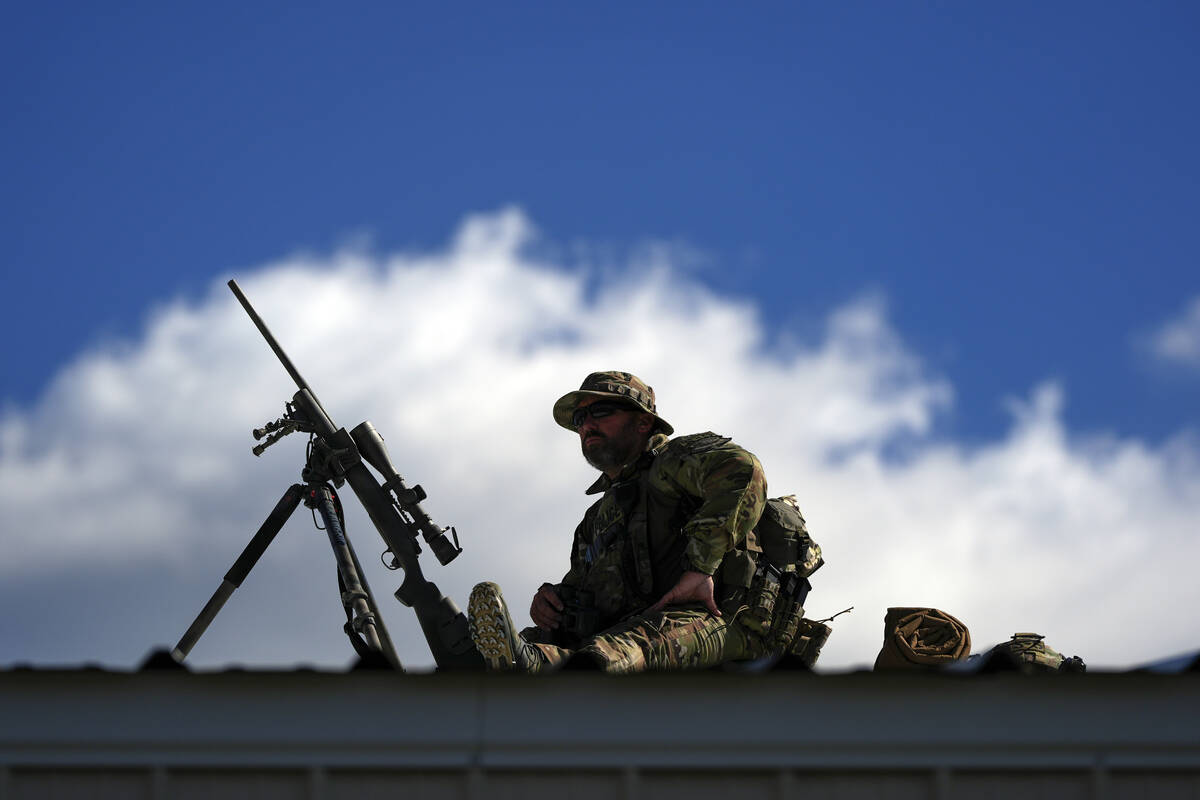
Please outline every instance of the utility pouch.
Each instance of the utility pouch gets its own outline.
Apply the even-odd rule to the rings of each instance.
[[[746,609],[738,618],[742,625],[750,632],[766,639],[771,629],[775,610],[780,594],[780,572],[778,568],[764,561],[758,567],[753,576],[746,600]]]
[[[734,550],[726,554],[715,576],[720,589],[718,601],[723,614],[735,615],[746,602],[747,595],[756,571],[754,558],[745,550]]]
[[[756,575],[756,566],[754,558],[746,550],[735,550],[727,553],[723,559],[719,568],[717,576],[718,582],[725,587],[736,587],[748,589]]]
[[[792,643],[799,632],[804,612],[803,605],[812,586],[807,579],[794,572],[783,573],[780,588],[780,593],[771,627],[768,644],[769,651],[784,652]]]
[[[788,651],[792,656],[811,669],[815,664],[832,631],[829,625],[811,620],[803,617],[799,623],[797,632]]]

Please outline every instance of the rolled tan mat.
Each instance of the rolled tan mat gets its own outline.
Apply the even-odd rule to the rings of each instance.
[[[970,636],[967,626],[953,616],[935,608],[894,607],[888,609],[885,619],[884,643],[874,665],[874,670],[899,669],[917,669],[941,666],[967,658],[970,653]]]

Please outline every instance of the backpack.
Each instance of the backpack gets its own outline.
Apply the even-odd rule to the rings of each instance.
[[[810,536],[794,495],[783,497],[769,499],[753,532],[762,551],[756,559],[755,570],[745,601],[747,608],[742,617],[743,625],[762,639],[767,653],[786,653],[795,645],[800,648],[794,653],[811,666],[832,629],[803,618],[803,605],[811,588],[808,578],[824,564],[821,549]]]

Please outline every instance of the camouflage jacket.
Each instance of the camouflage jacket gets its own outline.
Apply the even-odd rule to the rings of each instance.
[[[670,439],[660,433],[650,439],[646,452],[614,480],[603,474],[586,492],[603,496],[589,508],[574,535],[570,570],[561,583],[594,592],[600,630],[645,609],[673,587],[686,569],[714,575],[728,554],[759,551],[752,530],[764,508],[767,484],[757,457],[713,432]]]

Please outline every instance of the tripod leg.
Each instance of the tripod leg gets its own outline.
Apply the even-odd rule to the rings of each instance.
[[[179,662],[183,661],[236,588],[237,589],[301,501],[305,488],[303,484],[295,484],[288,489],[225,576],[221,584],[173,650],[172,655]]]
[[[334,502],[334,493],[325,483],[310,482],[304,503],[320,512],[337,562],[339,577],[344,588],[342,600],[349,618],[346,632],[358,653],[364,641],[367,649],[382,656],[396,669],[402,668],[369,590],[365,588],[357,560],[353,553],[340,521]]]
[[[376,621],[377,631],[382,647],[382,651],[392,664],[395,669],[403,671],[389,633],[366,577],[349,537],[347,535],[346,544],[354,566],[362,584],[370,610]]]

